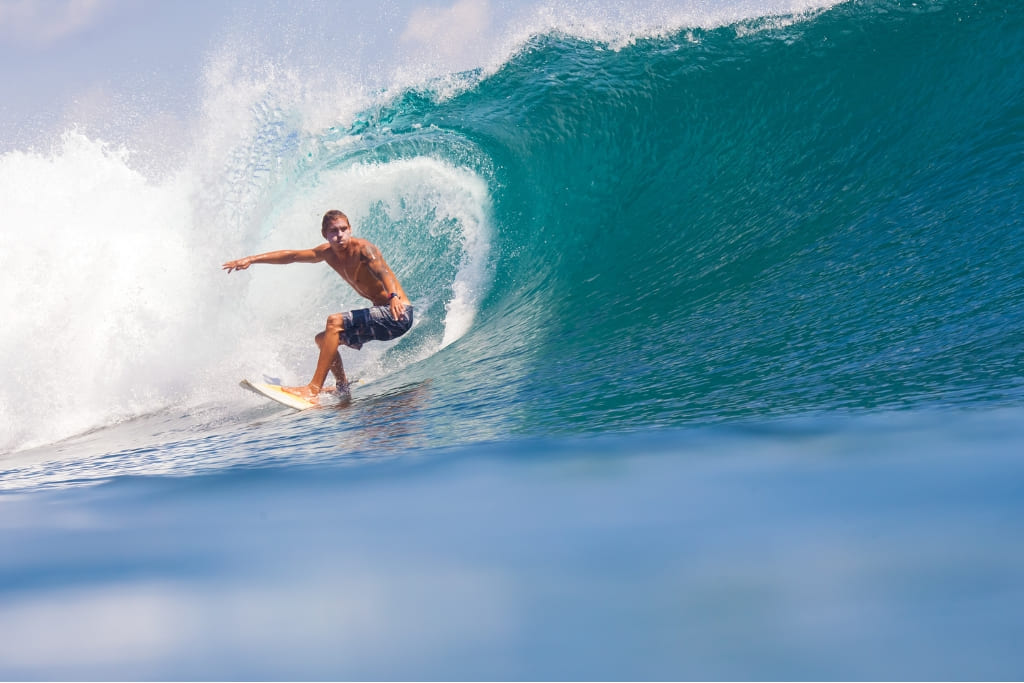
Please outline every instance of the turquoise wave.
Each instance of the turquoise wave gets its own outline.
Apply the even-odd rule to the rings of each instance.
[[[1024,373],[1024,235],[1022,175],[1024,131],[1024,10],[1013,3],[973,2],[851,2],[811,16],[761,19],[714,29],[687,29],[618,47],[558,34],[536,36],[494,74],[464,74],[472,84],[452,98],[424,89],[409,91],[332,135],[352,144],[331,163],[430,156],[473,168],[489,182],[493,201],[492,286],[468,335],[393,381],[430,378],[455,407],[469,391],[481,403],[505,402],[515,408],[514,430],[545,432],[616,429],[823,411],[858,411],[926,405],[1020,402]],[[432,282],[415,281],[410,288],[427,292]]]

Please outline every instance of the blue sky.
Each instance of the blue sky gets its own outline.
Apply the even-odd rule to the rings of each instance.
[[[134,119],[157,116],[184,116],[195,107],[203,81],[203,70],[213,55],[226,49],[258,55],[257,59],[320,70],[338,69],[386,84],[388,75],[402,61],[416,63],[418,51],[424,61],[451,68],[472,67],[489,38],[527,5],[471,0],[431,3],[412,0],[387,0],[381,3],[280,0],[272,2],[137,0],[0,0],[0,124],[4,131],[0,151],[42,143],[61,129],[76,125],[86,129],[118,126],[130,128]]]

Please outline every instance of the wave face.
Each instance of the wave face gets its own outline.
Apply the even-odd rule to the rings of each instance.
[[[683,27],[615,44],[556,31],[535,35],[498,68],[461,74],[370,100],[341,127],[311,127],[294,107],[291,86],[240,79],[228,64],[211,67],[203,121],[181,169],[151,181],[130,169],[128,153],[72,132],[50,154],[12,152],[0,160],[7,212],[17,229],[5,233],[0,254],[9,324],[2,334],[4,449],[34,445],[139,414],[224,401],[224,387],[261,370],[303,382],[313,366],[312,338],[328,313],[362,305],[331,272],[300,266],[223,275],[217,265],[248,253],[316,244],[320,214],[332,207],[347,211],[359,234],[379,244],[417,306],[420,323],[404,340],[345,360],[373,393],[430,379],[433,403],[466,437],[601,432],[733,419],[920,406],[1019,404],[1024,377],[1024,70],[1024,10],[1013,3],[953,2],[852,2],[798,17],[762,18],[711,28]],[[70,206],[76,229],[58,240],[41,227],[47,206]],[[53,415],[53,397],[38,387],[74,385],[77,397]],[[35,267],[41,253],[58,266]]]
[[[463,136],[485,151],[495,170],[495,281],[478,325],[462,342],[496,374],[513,359],[516,401],[530,430],[630,428],[687,421],[932,404],[1019,401],[1024,355],[1024,220],[1021,213],[1024,116],[1024,11],[998,3],[949,2],[920,7],[911,3],[851,3],[798,22],[759,21],[638,41],[619,50],[561,35],[539,36],[499,72],[450,102],[421,107],[408,118]]]

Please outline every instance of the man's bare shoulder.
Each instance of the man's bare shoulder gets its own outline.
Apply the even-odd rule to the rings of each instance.
[[[330,243],[326,243],[316,246],[310,250],[315,256],[317,261],[325,262],[336,270],[343,265],[343,258],[338,255],[331,247]]]
[[[381,253],[378,247],[368,240],[361,238],[351,238],[362,261],[372,260],[380,257]]]

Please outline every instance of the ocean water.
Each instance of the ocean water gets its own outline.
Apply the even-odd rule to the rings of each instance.
[[[169,166],[126,146],[71,128],[50,146],[0,155],[0,304],[0,676],[18,678],[701,679],[1021,679],[1024,663],[1024,231],[1024,10],[1011,2],[863,0],[781,14],[734,8],[636,27],[539,25],[481,68],[398,84],[337,105],[312,96],[324,77],[211,57],[195,127]],[[307,382],[316,360],[313,338],[328,315],[363,303],[325,266],[258,266],[226,276],[219,264],[250,253],[316,245],[321,214],[340,207],[360,234],[379,245],[417,307],[417,324],[403,339],[342,354],[356,385],[351,400],[296,414],[238,389],[241,377]],[[64,206],[76,225],[58,240],[39,227]]]

